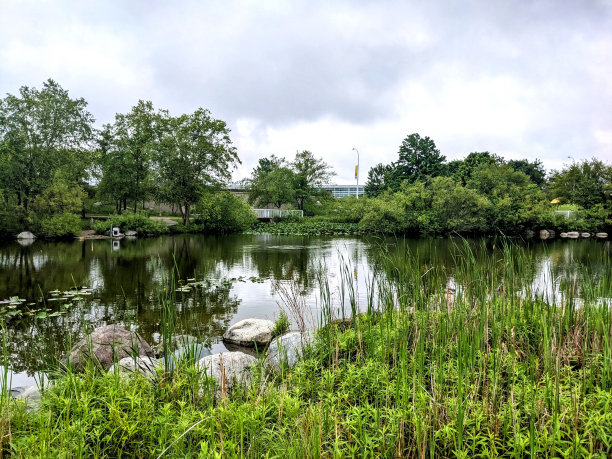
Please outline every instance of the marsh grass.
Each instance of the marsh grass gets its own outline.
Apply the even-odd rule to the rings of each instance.
[[[612,276],[609,255],[603,251],[597,267],[583,266],[575,272],[549,272],[545,278],[560,294],[549,295],[535,279],[534,262],[526,252],[503,240],[478,244],[458,241],[450,267],[432,265],[425,253],[380,251],[378,271],[368,280],[366,310],[359,310],[352,267],[346,263],[340,274],[342,281],[341,304],[334,302],[324,276],[320,276],[321,330],[300,364],[277,375],[266,375],[260,366],[252,386],[236,390],[228,397],[216,398],[212,389],[202,391],[202,376],[190,365],[149,382],[143,378],[120,379],[117,375],[101,375],[89,369],[83,374],[67,373],[44,393],[41,411],[27,415],[22,404],[12,402],[3,430],[10,429],[10,441],[2,442],[3,452],[17,456],[126,457],[227,457],[609,457],[612,453],[612,369],[610,303]],[[168,299],[167,333],[172,331],[172,295]]]

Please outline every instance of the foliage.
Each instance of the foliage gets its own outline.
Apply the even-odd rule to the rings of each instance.
[[[503,159],[494,154],[487,152],[472,152],[466,156],[463,160],[458,160],[452,161],[447,165],[448,174],[463,185],[465,186],[471,178],[474,171],[482,166],[499,165],[503,163]]]
[[[56,181],[47,188],[39,195],[34,199],[33,206],[33,210],[37,215],[42,216],[50,215],[58,213],[71,213],[76,214],[81,211],[85,194],[82,189],[78,186],[69,187],[66,183],[60,181]]]
[[[74,237],[81,233],[82,226],[80,217],[79,216],[69,212],[60,212],[47,217],[42,218],[40,222],[40,235],[47,238],[63,238]]]
[[[159,141],[156,147],[157,179],[160,184],[158,196],[163,202],[173,203],[180,207],[184,225],[189,223],[191,206],[199,201],[203,193],[217,187],[231,177],[231,168],[240,161],[229,136],[229,129],[224,121],[212,118],[210,111],[200,108],[190,115],[186,114],[174,118],[164,111],[159,118],[160,128]]]
[[[278,208],[285,204],[295,201],[295,187],[294,189],[295,176],[293,171],[285,161],[272,155],[272,158],[261,158],[258,165],[253,171],[251,179],[247,189],[249,193],[248,203],[252,205],[265,206],[271,203]]]
[[[393,166],[391,165],[385,165],[380,163],[368,170],[368,178],[363,190],[368,197],[375,197],[387,190],[392,180]]]
[[[357,224],[345,223],[338,223],[321,221],[305,220],[298,223],[260,223],[247,233],[254,234],[267,234],[286,235],[309,236],[336,235],[353,235],[362,233]]]
[[[99,221],[94,224],[94,229],[97,234],[109,235],[111,227],[119,227],[122,233],[129,231],[134,231],[141,235],[152,235],[163,234],[168,231],[167,226],[163,223],[157,222],[142,214],[135,214],[130,212],[126,212],[119,215],[112,215],[109,220]]]
[[[318,189],[325,184],[335,175],[330,166],[321,159],[316,159],[311,152],[306,150],[297,153],[292,165],[294,173],[294,180],[295,198],[298,209],[303,210],[306,201],[312,200],[312,196],[320,194]]]
[[[400,146],[398,154],[399,158],[394,164],[391,187],[397,191],[402,181],[406,180],[410,183],[423,180],[427,177],[434,177],[443,174],[444,170],[443,162],[445,158],[437,148],[434,141],[427,136],[422,138],[418,133],[413,133],[405,138]]]
[[[279,336],[285,333],[290,330],[290,323],[288,315],[282,310],[281,310],[278,318],[275,322],[273,333],[272,332],[273,336]]]
[[[357,198],[353,196],[349,196],[343,198],[331,200],[331,205],[327,212],[326,218],[330,221],[337,222],[358,223],[361,219],[368,211],[370,207],[370,200],[366,197]]]
[[[133,201],[133,209],[136,213],[138,202],[142,202],[150,196],[152,190],[151,173],[153,158],[153,151],[156,138],[156,116],[151,102],[141,101],[126,114],[116,114],[114,123],[105,125],[99,137],[99,149],[98,162],[101,180],[98,185],[98,196],[102,199],[109,199],[116,203],[116,212],[121,213],[121,204],[126,205],[128,200]]]
[[[593,159],[589,161],[574,162],[561,171],[553,171],[548,186],[548,194],[551,199],[558,198],[564,203],[576,204],[584,208],[589,208],[601,203],[612,212],[612,166],[608,165],[597,159]]]
[[[91,165],[91,158],[89,144],[93,136],[92,126],[94,117],[86,110],[87,104],[84,99],[71,99],[66,90],[53,80],[44,82],[41,90],[24,86],[20,88],[18,96],[8,95],[0,101],[0,165],[0,187],[17,199],[16,205],[21,206],[27,211],[32,200],[49,186],[54,177],[59,173],[66,182],[72,184],[82,183],[88,176]]]
[[[205,193],[202,197],[197,206],[197,210],[199,213],[196,223],[202,225],[204,232],[213,233],[227,233],[243,231],[248,229],[257,221],[254,213],[248,204],[247,204],[240,198],[228,192],[220,192],[218,193]]]
[[[538,159],[532,162],[526,159],[520,160],[511,160],[506,163],[517,172],[522,172],[526,174],[531,180],[534,183],[539,187],[542,188],[545,183],[546,171],[541,161]]]

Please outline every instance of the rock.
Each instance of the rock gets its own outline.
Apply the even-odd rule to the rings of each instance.
[[[196,337],[191,335],[177,334],[179,335],[174,335],[169,339],[169,343],[167,343],[168,348],[168,352],[172,352],[182,347],[189,345],[194,345],[199,344],[199,339]],[[165,352],[163,338],[162,341],[155,346],[154,345],[154,349],[158,354],[162,354]]]
[[[128,376],[135,373],[139,373],[148,379],[153,379],[157,374],[156,369],[161,367],[161,363],[158,359],[149,357],[133,357],[129,356],[122,359],[118,362],[114,364],[109,368],[108,373],[118,372],[120,376]]]
[[[15,397],[17,399],[24,400],[26,404],[26,410],[29,412],[33,411],[37,411],[40,407],[41,399],[41,394],[40,389],[36,386],[29,386],[24,388],[15,388],[17,389],[21,389]]]
[[[582,232],[581,235],[581,237],[585,238],[589,238],[591,235],[590,233],[586,232]]]
[[[245,319],[233,325],[227,330],[223,336],[223,340],[227,342],[244,346],[254,346],[261,347],[265,346],[272,340],[275,324],[272,320],[258,319]]]
[[[123,234],[127,237],[135,237],[137,236],[137,232],[132,230],[128,230],[130,231],[127,231]]]
[[[258,362],[256,358],[240,352],[224,352],[205,357],[197,362],[197,368],[208,376],[214,378],[218,390],[218,394],[225,394],[234,387],[235,384],[242,384],[246,385],[250,384],[252,368],[256,366]]]
[[[577,239],[579,237],[579,233],[575,231],[572,231],[567,233],[567,237],[571,239]]]
[[[303,349],[312,342],[313,335],[309,332],[302,333],[300,332],[290,332],[274,339],[273,339],[268,348],[266,359],[266,364],[278,371],[279,371],[283,362],[289,367],[293,367],[303,355]]]
[[[535,232],[533,230],[529,230],[529,229],[525,231],[525,237],[529,239],[534,237],[535,236]]]
[[[17,235],[17,239],[24,240],[31,240],[36,239],[36,236],[32,233],[28,231],[23,231],[25,232],[22,232]]]
[[[562,238],[566,238],[568,237],[568,233],[564,232],[562,232],[561,234],[560,232],[560,237]]]
[[[96,364],[101,366],[104,370],[108,370],[115,361],[119,361],[126,357],[131,357],[135,355],[142,356],[153,357],[153,352],[149,344],[136,333],[131,332],[120,326],[116,325],[106,325],[96,329],[88,336],[77,343],[72,349],[69,356],[70,364],[77,370],[82,370],[89,359],[93,359]]]
[[[608,237],[608,233],[604,232],[598,232],[600,233],[596,233],[596,237],[602,239],[606,239]]]
[[[184,346],[174,351],[169,357],[167,369],[171,371],[175,370],[177,366],[182,363],[187,364],[193,364],[199,361],[204,357],[212,355],[210,349],[203,344],[196,343]]]
[[[550,236],[550,234],[548,230],[542,229],[544,230],[540,230],[539,235],[540,239],[548,239]]]

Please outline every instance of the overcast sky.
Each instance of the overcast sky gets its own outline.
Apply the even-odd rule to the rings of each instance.
[[[513,1],[509,0],[455,1],[260,1],[30,1],[0,0],[0,94],[17,93],[21,85],[40,87],[45,79],[54,78],[74,97],[85,97],[99,127],[143,98],[178,115],[203,106],[228,123],[243,163],[234,173],[235,180],[249,175],[258,158],[274,154],[292,159],[297,150],[309,149],[335,168],[337,183],[354,183],[355,147],[361,152],[361,184],[372,165],[394,161],[401,141],[412,132],[431,137],[447,159],[461,158],[473,151],[490,151],[509,159],[540,158],[547,168],[558,168],[573,160],[595,157],[612,163],[612,1],[564,0]]]

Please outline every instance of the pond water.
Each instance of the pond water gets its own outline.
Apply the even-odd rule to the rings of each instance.
[[[37,241],[27,246],[11,243],[0,247],[0,300],[15,297],[27,300],[16,309],[35,310],[43,305],[49,311],[35,319],[36,313],[7,321],[3,337],[14,386],[32,384],[34,373],[43,368],[49,356],[62,357],[71,345],[83,336],[84,330],[111,323],[120,324],[139,332],[151,345],[159,341],[163,316],[160,298],[174,271],[180,280],[210,280],[210,286],[195,293],[187,293],[177,304],[177,329],[181,332],[197,335],[216,351],[224,349],[220,337],[231,324],[248,317],[276,319],[283,301],[278,291],[278,281],[300,295],[311,310],[307,325],[315,326],[320,316],[320,281],[327,282],[333,297],[340,298],[339,287],[352,275],[359,307],[366,307],[369,283],[383,247],[395,252],[416,253],[430,266],[453,264],[457,239],[372,239],[356,237],[307,237],[260,235],[178,235],[146,239],[98,240],[67,242],[51,242]],[[570,276],[584,266],[589,266],[594,273],[610,265],[601,261],[610,256],[610,243],[592,240],[558,241],[526,243],[523,248],[533,266],[531,284],[542,296],[553,297],[558,294],[555,279]],[[84,286],[91,290],[82,300],[66,299],[53,300],[52,290],[68,291]],[[495,243],[491,241],[489,251],[495,251]]]

